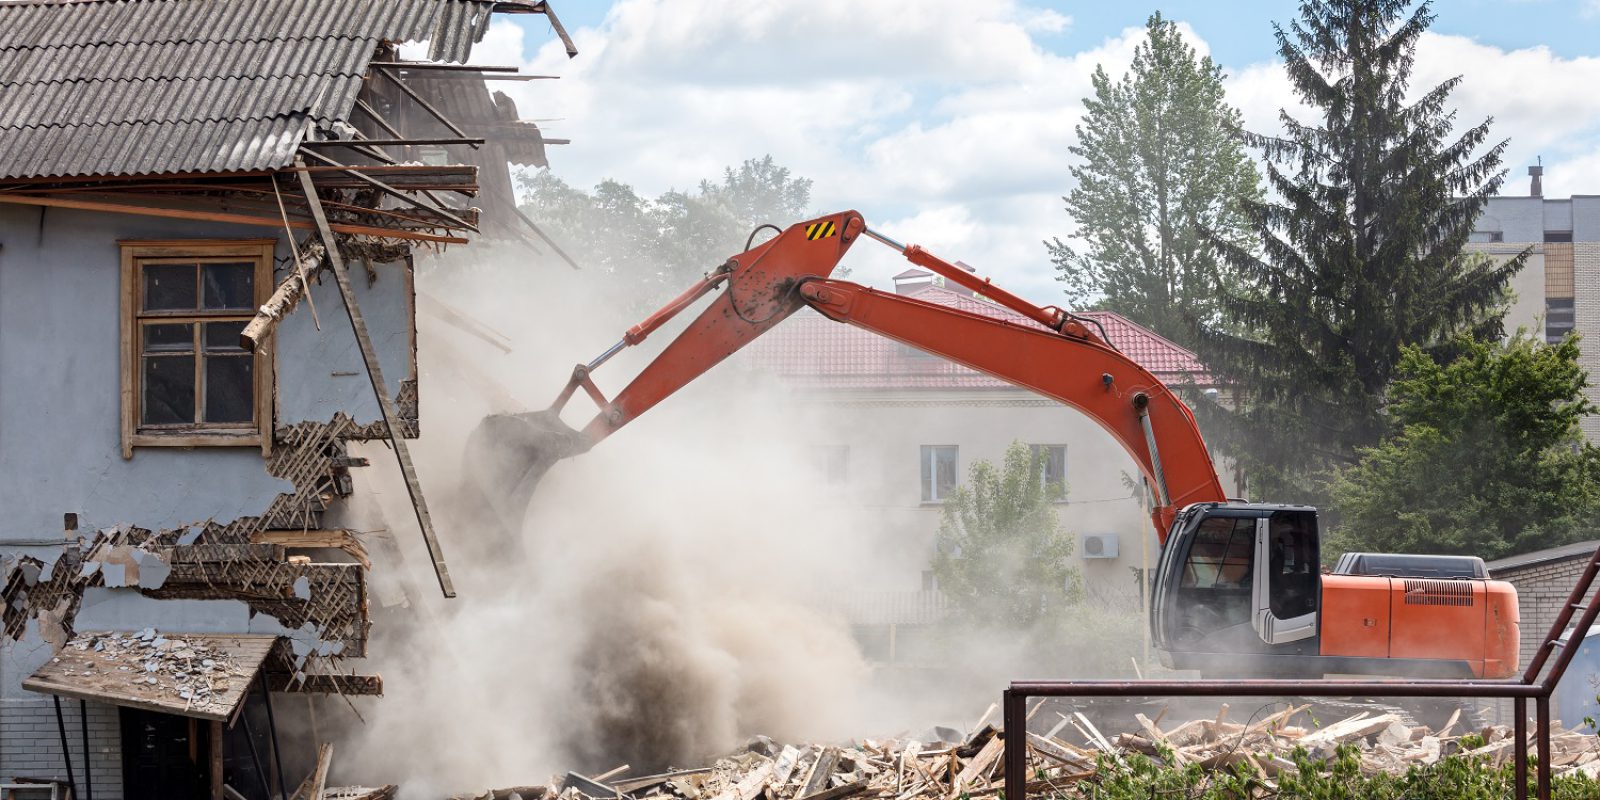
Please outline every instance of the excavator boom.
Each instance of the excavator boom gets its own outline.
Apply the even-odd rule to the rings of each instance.
[[[829,318],[874,332],[1058,400],[1092,417],[1132,455],[1158,498],[1152,519],[1163,542],[1178,509],[1195,502],[1220,502],[1226,499],[1190,410],[1159,380],[1061,309],[1037,306],[915,246],[904,246],[867,228],[859,213],[846,211],[791,226],[774,238],[737,255],[638,326],[598,359],[579,367],[551,410],[558,414],[580,387],[600,406],[600,413],[581,430],[577,447],[569,440],[560,448],[567,454],[588,449],[806,305]],[[908,259],[1033,320],[1037,325],[1020,324],[879,291],[830,276],[846,252],[864,234],[902,252]],[[638,343],[701,296],[725,283],[725,290],[616,396],[608,401],[591,380],[590,372],[622,349]]]

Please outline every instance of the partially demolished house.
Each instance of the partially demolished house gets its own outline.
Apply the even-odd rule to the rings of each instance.
[[[575,53],[547,3],[471,0],[23,0],[0,3],[0,623],[0,784],[43,779],[73,784],[75,798],[277,797],[285,779],[272,725],[271,698],[285,692],[381,693],[381,681],[358,668],[368,645],[367,554],[358,536],[323,526],[323,515],[357,490],[349,441],[386,440],[401,464],[434,565],[446,595],[452,585],[404,444],[419,431],[412,254],[449,259],[475,235],[539,243],[538,228],[515,212],[506,162],[543,166],[547,141],[493,85],[515,71],[465,63],[497,14],[539,14]],[[399,45],[426,42],[427,60],[401,61]]]

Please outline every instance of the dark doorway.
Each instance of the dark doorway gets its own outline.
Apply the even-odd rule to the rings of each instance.
[[[209,724],[194,719],[124,707],[120,709],[125,800],[203,800],[209,796],[207,767],[209,748]]]

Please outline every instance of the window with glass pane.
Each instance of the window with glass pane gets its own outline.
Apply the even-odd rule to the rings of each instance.
[[[1063,501],[1066,497],[1066,455],[1067,449],[1065,445],[1031,445],[1030,449],[1035,463],[1039,465],[1041,481],[1051,499]]]
[[[268,242],[196,244],[194,256],[172,256],[169,243],[124,243],[127,286],[131,296],[132,372],[123,380],[132,397],[132,409],[125,413],[125,437],[125,455],[129,444],[161,444],[165,437],[213,434],[212,439],[173,439],[173,443],[226,444],[265,430],[257,410],[267,376],[257,375],[256,356],[240,345],[240,334],[254,315],[261,290],[270,285],[272,244]],[[140,249],[160,251],[160,256],[140,257]]]
[[[958,446],[937,446],[923,445],[921,449],[921,481],[923,502],[938,502],[946,498],[954,489],[957,483],[956,473]]]

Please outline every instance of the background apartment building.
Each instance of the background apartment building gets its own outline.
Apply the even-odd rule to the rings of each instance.
[[[1523,328],[1554,343],[1573,330],[1587,338],[1580,361],[1592,376],[1600,375],[1600,299],[1600,195],[1575,195],[1566,199],[1547,198],[1542,195],[1542,166],[1529,167],[1530,188],[1529,195],[1491,197],[1471,236],[1469,249],[1497,259],[1509,259],[1526,250],[1531,250],[1526,266],[1513,280],[1514,301],[1505,322],[1508,333]],[[1591,438],[1600,437],[1600,416],[1585,418],[1582,430]],[[1590,386],[1590,399],[1600,399],[1600,387]]]

